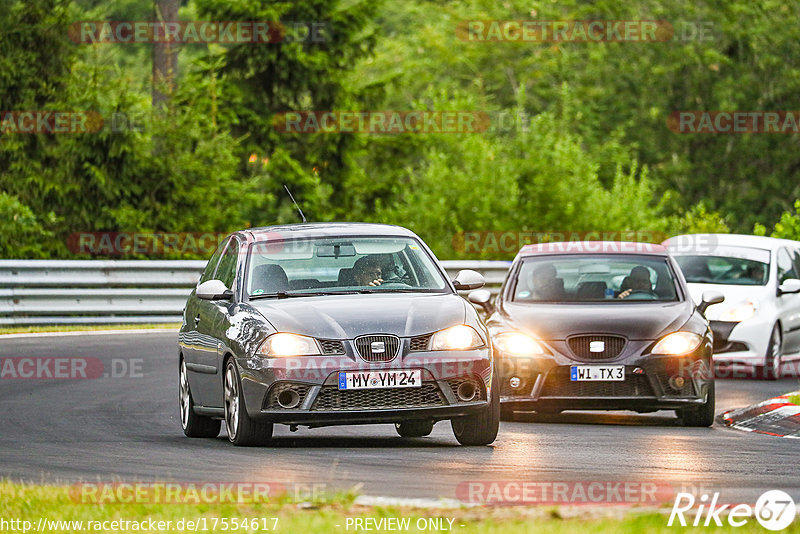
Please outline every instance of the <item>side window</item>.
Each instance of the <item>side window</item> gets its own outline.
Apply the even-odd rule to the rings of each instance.
[[[199,283],[202,283],[212,279],[214,274],[221,255],[227,243],[230,238],[227,238],[220,244],[210,258],[200,279]]]
[[[783,283],[787,279],[798,277],[796,273],[794,264],[789,254],[785,248],[780,248],[777,253],[777,261],[778,277],[779,283]]]
[[[800,250],[796,249],[795,248],[792,252],[792,258],[794,266],[794,272],[799,275],[800,275]]]
[[[237,262],[239,254],[239,246],[238,242],[235,238],[231,238],[220,260],[216,271],[215,278],[220,280],[230,289],[234,289],[232,288],[236,273]]]

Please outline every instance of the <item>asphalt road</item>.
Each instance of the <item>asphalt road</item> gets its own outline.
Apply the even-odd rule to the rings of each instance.
[[[514,422],[502,422],[497,442],[487,447],[459,447],[447,422],[437,423],[430,438],[400,439],[390,425],[304,429],[292,434],[286,426],[277,426],[274,446],[258,449],[236,448],[222,435],[216,439],[190,439],[183,437],[178,418],[176,333],[150,333],[130,335],[81,335],[29,338],[0,339],[0,357],[85,357],[102,359],[104,376],[89,380],[0,379],[0,477],[38,482],[115,481],[238,481],[309,485],[313,483],[344,489],[360,485],[361,493],[373,496],[455,498],[458,485],[471,481],[610,481],[652,481],[721,493],[722,502],[750,502],[767,489],[782,489],[800,501],[800,441],[731,430],[717,423],[709,429],[679,427],[672,411],[643,415],[620,412],[570,413],[547,417],[526,416]],[[748,380],[719,380],[717,387],[717,413],[797,389],[797,378],[772,382]]]

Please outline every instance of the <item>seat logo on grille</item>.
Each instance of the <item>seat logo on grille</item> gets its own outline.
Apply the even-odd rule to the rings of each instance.
[[[381,354],[385,353],[386,349],[385,346],[385,342],[381,341],[375,341],[370,344],[370,349],[373,354]]]
[[[605,345],[604,341],[591,341],[589,345],[589,351],[593,353],[601,353],[605,351]]]

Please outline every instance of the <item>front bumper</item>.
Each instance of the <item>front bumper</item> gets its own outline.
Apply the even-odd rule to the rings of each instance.
[[[753,366],[758,365],[764,365],[766,354],[773,325],[771,321],[757,315],[747,320],[737,323],[712,320],[710,325],[714,335],[714,352],[713,359],[716,364]]]
[[[441,420],[478,413],[485,410],[491,397],[491,354],[488,348],[470,351],[448,352],[433,351],[407,352],[388,362],[364,362],[348,348],[347,353],[333,356],[320,356],[250,360],[238,359],[247,413],[253,418],[277,423],[319,426],[346,424],[388,423],[415,420]],[[420,387],[405,388],[338,390],[338,373],[342,371],[357,371],[362,372],[400,369],[421,369],[422,383]],[[475,389],[475,395],[471,399],[459,398],[458,390],[464,384]],[[281,403],[281,393],[290,392],[286,397],[294,399],[292,403]]]
[[[571,409],[592,410],[626,410],[649,411],[661,409],[677,409],[706,403],[708,386],[712,376],[708,355],[710,345],[699,348],[695,353],[681,357],[646,355],[624,357],[606,361],[591,361],[577,360],[560,353],[530,358],[511,357],[502,353],[498,354],[498,366],[501,382],[501,402],[504,407],[522,409],[563,410]],[[574,365],[625,365],[625,381],[603,381],[581,382],[570,380],[570,368]],[[683,383],[679,386],[673,378],[682,377]],[[649,343],[642,341],[640,351]]]

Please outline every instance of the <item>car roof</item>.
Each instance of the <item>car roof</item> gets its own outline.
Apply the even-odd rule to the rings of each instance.
[[[398,226],[385,224],[340,222],[317,222],[313,223],[305,223],[269,226],[245,229],[235,233],[243,234],[247,241],[259,241],[276,238],[289,239],[323,237],[358,236],[372,236],[417,237],[411,230]]]
[[[572,254],[642,254],[664,256],[669,254],[668,249],[660,244],[641,242],[611,241],[569,241],[565,242],[539,243],[526,245],[519,251],[518,256],[532,256],[542,254],[561,254],[565,255]]]
[[[773,251],[781,247],[788,246],[796,248],[800,248],[800,242],[786,239],[740,234],[686,234],[682,235],[674,236],[661,243],[669,247],[688,250],[695,248],[708,250],[716,246],[735,246],[757,248]]]

